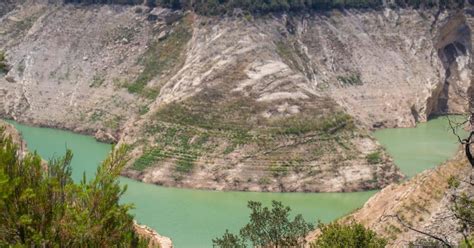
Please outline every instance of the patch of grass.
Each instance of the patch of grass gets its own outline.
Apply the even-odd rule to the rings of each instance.
[[[245,103],[243,99],[235,99],[212,107],[202,104],[201,101],[192,101],[185,103],[171,103],[158,110],[156,114],[156,119],[164,122],[182,125],[185,127],[192,127],[221,133],[231,139],[234,144],[237,145],[248,143],[252,137],[249,133],[252,127],[252,123],[247,121],[253,115],[257,115],[257,114],[245,107],[250,103]]]
[[[18,63],[17,68],[18,72],[20,76],[23,76],[25,69],[25,61],[23,59]],[[2,66],[0,64],[0,66],[1,68]],[[0,59],[1,60],[1,57]],[[1,64],[1,62],[0,63]]]
[[[175,170],[180,173],[189,173],[193,170],[194,166],[194,161],[195,159],[191,157],[187,158],[179,159],[176,165]]]
[[[155,77],[161,75],[175,67],[179,64],[183,63],[183,52],[186,45],[192,36],[191,24],[192,20],[189,15],[181,20],[170,35],[163,40],[159,41],[159,40],[154,41],[150,44],[148,49],[139,61],[144,67],[143,71],[140,74],[135,81],[125,86],[130,93],[140,94],[147,98],[153,98],[157,96],[159,92],[159,89],[155,89],[147,88],[147,84]]]
[[[103,110],[97,109],[95,110],[94,111],[90,117],[90,121],[95,122],[100,121],[103,117],[104,119],[105,113]]]
[[[382,162],[381,152],[380,151],[376,151],[371,153],[366,156],[367,162],[370,164],[377,164],[381,162]]]
[[[133,40],[135,36],[137,31],[132,27],[122,26],[118,26],[120,27],[117,27],[108,34],[108,41],[111,42],[116,42],[121,41],[119,42],[129,43]]]
[[[228,146],[224,149],[223,154],[226,155],[232,153],[235,149],[236,148],[234,144],[232,144]]]
[[[280,41],[275,44],[277,49],[276,50],[279,55],[288,66],[293,69],[297,70],[301,72],[310,78],[312,77],[310,73],[311,69],[309,67],[309,59],[306,54],[303,53],[298,47],[297,42],[290,39],[285,41]]]
[[[288,171],[288,166],[275,164],[269,167],[271,172],[274,177],[279,177],[287,175]]]
[[[155,148],[161,151],[160,156],[150,156],[149,152],[145,152],[141,157],[142,159],[138,159],[136,162],[142,170],[147,167],[152,166],[161,160],[170,160],[175,163],[175,171],[182,174],[190,173],[193,170],[195,162],[201,155],[205,151],[207,142],[210,136],[207,133],[198,131],[193,129],[174,125],[168,125],[161,122],[147,125],[145,132],[149,135],[154,137],[156,141]],[[180,176],[175,178],[178,180],[184,178]]]
[[[248,22],[252,22],[253,21],[253,17],[252,14],[248,13],[247,11],[244,16],[244,19]]]
[[[277,52],[280,56],[282,58],[288,63],[290,64],[290,67],[293,63],[292,64],[293,58],[293,50],[286,42],[280,41],[275,44],[277,49]]]
[[[313,151],[313,156],[317,158],[321,157],[324,154],[324,150],[321,146],[317,146]]]
[[[357,74],[354,74],[346,76],[338,76],[337,79],[339,81],[344,85],[354,86],[355,85],[362,85],[363,83],[360,77],[360,74],[356,73]]]
[[[149,112],[149,107],[147,106],[140,106],[138,111],[140,115],[143,115]]]
[[[337,135],[334,139],[337,144],[346,150],[349,150],[347,151],[351,150],[351,149],[346,142],[347,142],[347,141],[340,139],[342,138],[338,136]]]
[[[6,74],[9,70],[9,66],[6,60],[6,57],[4,52],[2,51],[0,51],[0,74]]]
[[[114,78],[112,80],[113,86],[117,89],[125,87],[127,87],[128,84],[126,79]]]
[[[207,129],[211,129],[215,127],[213,124],[213,117],[206,117],[205,113],[194,112],[182,104],[176,103],[170,103],[165,107],[161,109],[157,112],[157,119],[168,122],[173,123],[189,126],[194,126]]]
[[[460,186],[460,182],[458,178],[454,176],[450,176],[448,179],[448,184],[449,188],[450,188],[454,189],[459,187]]]
[[[258,180],[258,184],[263,185],[267,185],[271,183],[271,180],[267,177],[263,177]]]
[[[160,148],[154,148],[146,152],[133,163],[132,168],[139,171],[142,171],[151,166],[161,159],[165,156],[163,152]]]
[[[156,88],[147,87],[142,90],[141,91],[141,95],[146,98],[151,99],[156,99],[158,97],[159,93],[159,89],[157,88]]]
[[[105,121],[104,124],[107,128],[114,129],[118,129],[120,126],[120,122],[122,118],[121,117],[116,115]]]
[[[355,127],[351,116],[345,113],[341,112],[337,112],[323,117],[299,116],[288,117],[279,119],[272,124],[279,127],[276,131],[277,134],[290,135],[300,135],[305,134],[311,132],[321,132],[329,134],[333,134],[341,130],[351,130]]]
[[[97,88],[101,86],[102,86],[105,81],[105,74],[103,73],[96,73],[93,77],[93,79],[89,86],[89,87],[93,88]]]
[[[28,30],[32,27],[34,23],[37,19],[40,16],[34,15],[32,16],[30,16],[16,23],[16,30],[20,30],[23,31]]]

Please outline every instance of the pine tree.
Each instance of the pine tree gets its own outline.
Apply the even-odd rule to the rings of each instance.
[[[53,160],[47,166],[37,153],[22,155],[10,137],[2,134],[0,138],[0,246],[41,247],[147,247],[147,242],[139,238],[135,233],[133,227],[133,217],[128,213],[132,206],[120,204],[119,199],[125,193],[126,188],[120,186],[118,180],[119,175],[127,160],[125,147],[120,147],[112,152],[109,156],[98,168],[95,178],[88,181],[85,176],[80,183],[75,183],[71,177],[71,162],[73,155],[71,151],[67,151],[63,158]],[[0,133],[4,133],[3,128]]]

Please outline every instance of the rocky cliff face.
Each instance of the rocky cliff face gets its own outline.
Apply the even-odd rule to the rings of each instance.
[[[366,130],[375,127],[411,126],[433,114],[465,112],[472,76],[470,10],[446,11],[385,10],[381,11],[358,11],[354,10],[286,15],[278,14],[257,18],[249,16],[207,17],[163,9],[149,9],[145,7],[54,5],[45,1],[29,1],[10,8],[0,18],[0,48],[6,51],[11,70],[0,81],[1,112],[3,116],[38,125],[53,126],[96,135],[100,139],[130,144],[134,159],[125,175],[147,182],[171,186],[220,189],[287,191],[347,191],[378,188],[398,180],[402,175]]]
[[[141,225],[135,222],[134,223],[134,228],[136,233],[141,237],[146,240],[148,240],[149,244],[148,247],[151,248],[173,248],[172,240],[168,237],[162,236],[159,234],[154,230],[144,225]]]
[[[459,246],[459,241],[463,239],[463,234],[459,231],[460,223],[453,212],[453,196],[465,194],[472,199],[474,188],[472,184],[472,176],[474,171],[461,151],[453,160],[449,161],[435,169],[428,170],[401,184],[388,186],[368,200],[362,208],[354,213],[340,220],[344,222],[356,221],[375,231],[379,234],[388,239],[389,243],[388,247],[409,247],[410,242],[416,242],[427,239],[427,236],[409,229],[406,225],[434,236],[444,239],[455,247]],[[307,237],[310,242],[317,237],[319,231],[315,231]],[[455,187],[449,184],[450,178],[454,178],[460,184]],[[395,216],[400,217],[399,221]]]

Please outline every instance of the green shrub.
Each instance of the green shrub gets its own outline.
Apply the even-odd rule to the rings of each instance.
[[[448,186],[451,188],[458,188],[460,186],[460,182],[458,178],[454,176],[450,176],[448,179]]]
[[[271,180],[267,177],[263,177],[258,180],[258,184],[263,185],[267,185],[271,183]]]
[[[179,159],[177,163],[176,168],[175,168],[177,172],[184,173],[189,173],[193,170],[194,166],[194,159],[192,158],[181,158],[183,159]]]
[[[469,236],[471,237],[467,237],[462,241],[461,242],[459,246],[459,248],[470,248],[474,247],[474,233]]]
[[[101,86],[102,86],[105,81],[105,74],[101,73],[98,73],[93,76],[93,79],[89,86],[89,87],[93,88],[97,88]]]
[[[143,115],[149,112],[149,107],[147,106],[140,106],[138,111],[140,115]]]
[[[7,63],[5,53],[2,51],[0,51],[0,74],[5,74],[9,71],[9,67]]]
[[[304,243],[304,238],[314,226],[305,221],[301,215],[297,215],[292,221],[289,218],[291,209],[285,206],[280,202],[272,201],[272,210],[265,206],[264,208],[260,202],[248,201],[248,208],[251,209],[250,222],[240,229],[240,236],[235,235],[230,233],[226,230],[225,234],[220,238],[213,239],[213,243],[214,247],[228,248],[245,247],[249,242],[252,243],[252,247],[301,247]]]
[[[354,75],[344,76],[339,76],[337,77],[338,81],[339,81],[344,85],[352,85],[350,86],[358,85],[362,85],[363,83],[360,77],[360,74],[352,74]]]
[[[366,156],[367,162],[370,164],[378,164],[378,163],[382,162],[382,155],[380,151],[376,151],[371,153]]]
[[[319,226],[320,231],[321,229],[321,234],[315,242],[310,246],[313,248],[326,248],[349,247],[358,247],[381,248],[385,247],[387,245],[387,241],[383,238],[379,237],[373,230],[367,229],[362,225],[357,223],[352,223],[348,225],[344,225],[336,223],[332,223],[327,225],[321,224]]]

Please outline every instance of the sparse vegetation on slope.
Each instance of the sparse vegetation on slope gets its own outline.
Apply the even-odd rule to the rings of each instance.
[[[375,164],[380,163],[382,159],[381,157],[382,155],[380,151],[376,151],[376,152],[371,153],[366,156],[367,160],[370,164]]]
[[[193,162],[199,157],[215,148],[218,140],[229,144],[221,155],[227,155],[240,146],[255,143],[260,145],[259,151],[270,150],[278,146],[278,139],[285,137],[303,137],[307,135],[317,136],[330,142],[330,138],[340,134],[345,135],[355,128],[351,117],[341,112],[326,114],[314,114],[321,110],[308,109],[308,113],[289,117],[279,117],[268,119],[260,115],[268,106],[263,103],[259,103],[249,98],[236,95],[227,99],[222,103],[213,105],[213,102],[220,99],[218,95],[209,96],[209,92],[180,103],[174,102],[164,106],[155,113],[155,121],[147,126],[145,132],[156,140],[153,148],[145,149],[144,153],[134,164],[135,169],[142,170],[164,159],[172,159],[177,165],[176,170],[183,173],[191,171]],[[270,157],[261,165],[272,164],[272,158]],[[274,157],[273,159],[277,166],[282,158]],[[309,112],[314,113],[312,117]]]
[[[9,68],[9,67],[6,60],[5,53],[2,51],[0,51],[0,74],[4,74],[8,72]]]
[[[147,85],[150,81],[158,76],[161,78],[174,73],[173,68],[179,68],[181,63],[183,63],[184,49],[187,43],[192,36],[192,17],[188,15],[178,22],[178,23],[171,33],[161,40],[157,39],[154,40],[149,44],[148,49],[142,57],[139,62],[144,67],[142,72],[138,76],[136,80],[130,84],[125,85],[130,93],[138,93],[148,98],[153,99],[158,95],[160,88],[158,87],[147,87]]]
[[[278,187],[280,191],[322,190],[320,179],[331,174],[337,175],[338,171],[353,166],[352,161],[356,161],[364,166],[368,165],[365,155],[361,155],[355,143],[362,139],[370,139],[369,135],[361,133],[350,116],[334,105],[332,100],[322,97],[319,101],[302,104],[286,99],[282,104],[286,105],[299,104],[299,112],[292,115],[279,114],[278,103],[259,102],[252,97],[245,96],[239,93],[227,93],[225,88],[207,89],[183,101],[164,104],[154,112],[146,115],[150,117],[139,132],[141,136],[132,145],[141,155],[135,160],[130,168],[136,174],[126,174],[141,180],[151,180],[155,183],[165,185],[179,185],[183,183],[194,183],[197,174],[205,174],[210,185],[225,185],[231,189],[246,189],[250,187],[265,189]],[[371,166],[373,179],[369,181],[356,181],[364,186],[353,186],[352,182],[345,182],[343,187],[361,187],[374,188],[383,180],[385,171],[376,169],[387,162],[386,156],[380,152],[378,161],[372,161],[377,166]],[[296,177],[300,178],[297,186],[284,182],[287,178]],[[148,178],[153,172],[166,173],[167,177]],[[245,171],[235,174],[233,170],[243,167]]]
[[[339,81],[345,86],[351,86],[358,85],[362,85],[363,83],[361,79],[359,74],[351,74],[353,75],[345,76],[339,76],[337,77],[338,81]]]

